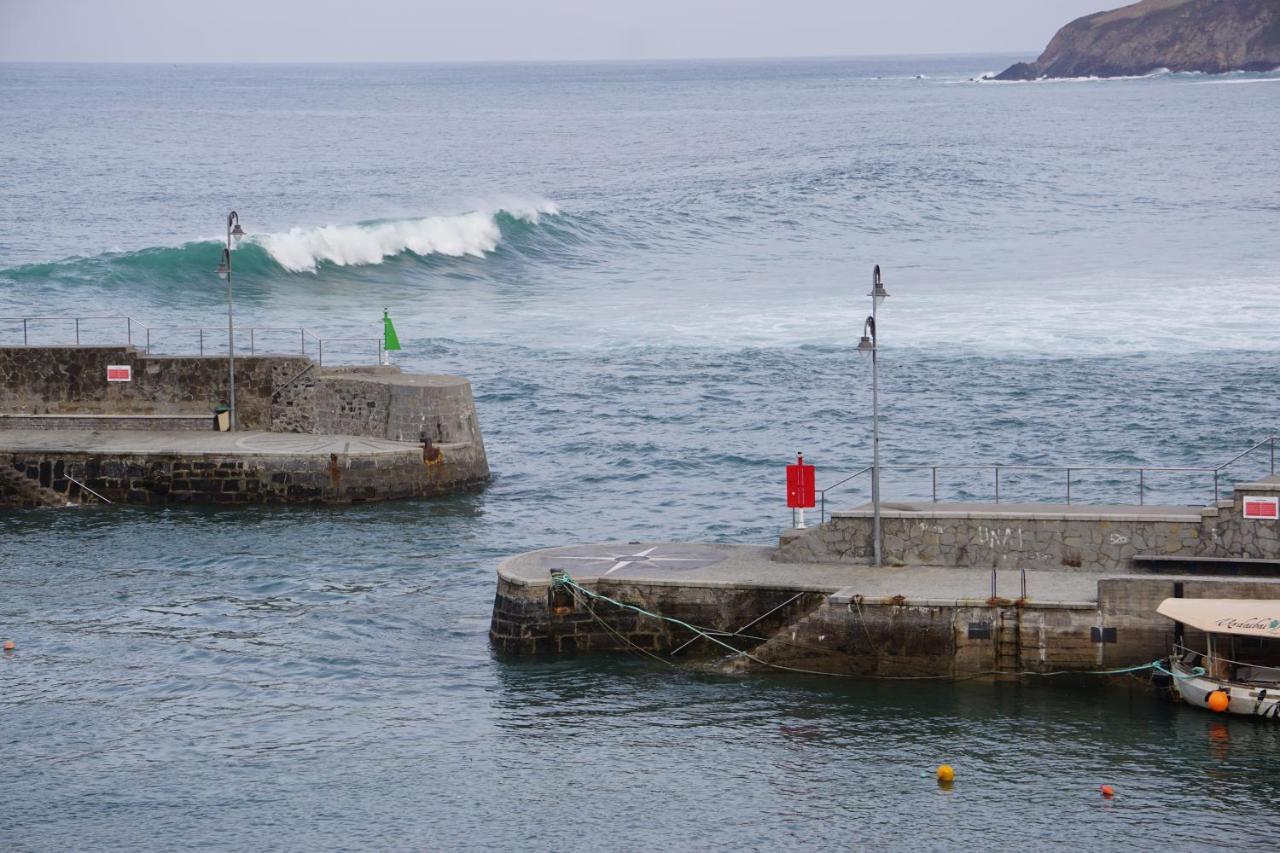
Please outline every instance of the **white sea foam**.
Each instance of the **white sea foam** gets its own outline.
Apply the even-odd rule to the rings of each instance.
[[[887,347],[991,356],[1071,358],[1234,351],[1269,352],[1280,350],[1280,338],[1272,333],[1280,319],[1280,270],[1245,276],[1138,277],[1113,275],[1079,278],[938,285],[920,274],[895,276],[891,297],[881,309],[882,334]],[[692,294],[671,283],[653,281],[645,286],[646,300],[621,303],[609,288],[572,302],[548,300],[539,306],[539,323],[529,344],[573,347],[666,345],[726,347],[854,346],[869,306],[861,299],[851,300],[846,282],[810,287],[797,299],[797,291],[765,282]]]
[[[1220,79],[1214,80],[1196,81],[1196,85],[1250,84],[1263,83],[1273,83],[1280,82],[1280,77],[1257,77],[1259,78],[1237,79]]]
[[[326,263],[342,266],[377,264],[407,251],[419,255],[482,256],[496,249],[502,236],[497,216],[502,213],[535,225],[541,215],[556,215],[560,209],[551,201],[539,200],[525,203],[506,203],[499,207],[462,214],[356,224],[293,228],[286,232],[252,237],[250,241],[262,246],[281,267],[292,272],[316,272],[319,264]]]
[[[976,78],[973,82],[1003,84],[1011,83],[1016,84],[1028,83],[1051,84],[1110,82],[1144,80],[1172,76],[1176,77],[1196,75],[1201,72],[1172,72],[1167,68],[1159,68],[1145,74],[1139,75],[1126,75],[1105,77],[1095,76],[1065,77],[1051,77],[1045,76],[1029,80],[1000,80],[994,79],[994,75]]]

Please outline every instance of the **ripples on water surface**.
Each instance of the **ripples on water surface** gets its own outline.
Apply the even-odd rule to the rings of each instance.
[[[802,448],[827,482],[867,462],[867,366],[853,356],[871,262],[885,263],[891,296],[883,317],[884,442],[888,460],[1216,464],[1274,428],[1280,283],[1275,256],[1275,86],[1202,86],[1203,77],[1005,87],[967,81],[1010,59],[456,67],[0,67],[0,189],[12,217],[0,240],[0,315],[124,310],[157,322],[216,325],[221,295],[212,269],[221,210],[235,205],[255,239],[238,254],[240,322],[340,330],[389,306],[400,327],[405,367],[471,376],[496,478],[485,493],[432,502],[334,509],[30,511],[0,517],[0,634],[18,639],[18,653],[0,659],[0,841],[9,848],[333,847],[444,848],[1105,847],[1268,844],[1277,834],[1276,729],[1159,704],[1121,683],[929,684],[722,676],[619,659],[516,663],[492,659],[486,637],[495,563],[510,553],[570,541],[650,537],[767,543],[784,523],[779,465]],[[1205,502],[1210,481],[1148,478],[1155,500]],[[1131,500],[1137,484],[1107,475],[1072,486],[1091,500]],[[1059,498],[1058,482],[1002,477],[1002,495]],[[989,497],[985,478],[941,478],[944,497]],[[885,487],[894,496],[927,494],[928,480],[897,475]],[[922,775],[945,759],[959,770],[951,792]]]

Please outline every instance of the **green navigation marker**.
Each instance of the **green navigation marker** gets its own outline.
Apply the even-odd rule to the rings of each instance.
[[[386,309],[384,309],[384,349],[387,351],[397,351],[401,349],[397,334],[392,321]]]

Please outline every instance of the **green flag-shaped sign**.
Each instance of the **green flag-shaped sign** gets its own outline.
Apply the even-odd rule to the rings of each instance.
[[[396,331],[387,311],[384,308],[384,349],[388,351],[399,351],[401,348]]]

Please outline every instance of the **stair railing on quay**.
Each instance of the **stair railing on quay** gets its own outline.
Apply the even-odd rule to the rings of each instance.
[[[42,324],[57,323],[67,338],[59,338],[55,333],[50,345],[68,345],[67,339],[75,346],[82,346],[82,333],[91,334],[97,331],[93,345],[112,345],[120,342],[117,336],[120,324],[125,327],[124,346],[140,346],[146,355],[185,355],[161,344],[174,333],[180,334],[187,350],[194,348],[198,356],[204,356],[207,348],[214,354],[226,353],[226,326],[204,327],[197,326],[151,325],[127,315],[107,316],[56,316],[0,317],[0,345],[4,345],[6,326],[21,327],[22,346],[30,346],[32,337]],[[360,344],[356,351],[369,353],[377,364],[381,363],[385,347],[384,336],[352,337],[325,337],[306,327],[241,327],[236,329],[235,339],[238,353],[253,356],[260,354],[290,354],[296,351],[306,358],[314,353],[318,366],[323,366],[326,344],[333,358],[335,345]],[[258,342],[265,336],[273,342],[290,335],[296,343],[280,349],[262,349]],[[101,333],[107,329],[107,340],[101,340]],[[247,335],[247,348],[241,344]],[[348,348],[340,345],[336,350],[341,351]]]
[[[931,475],[932,502],[938,503],[938,471],[992,471],[995,503],[1001,501],[1001,472],[1065,472],[1065,496],[1067,505],[1072,503],[1072,474],[1087,472],[1109,472],[1133,474],[1137,475],[1138,505],[1145,505],[1145,495],[1149,490],[1146,475],[1156,473],[1198,474],[1212,477],[1214,502],[1220,501],[1222,472],[1231,465],[1265,447],[1269,449],[1269,473],[1275,475],[1277,434],[1266,437],[1225,462],[1215,466],[1194,466],[1070,465],[1041,465],[996,463],[958,464],[883,465],[881,471],[929,471]],[[827,494],[874,470],[871,466],[867,466],[817,491],[821,523],[827,519]]]

